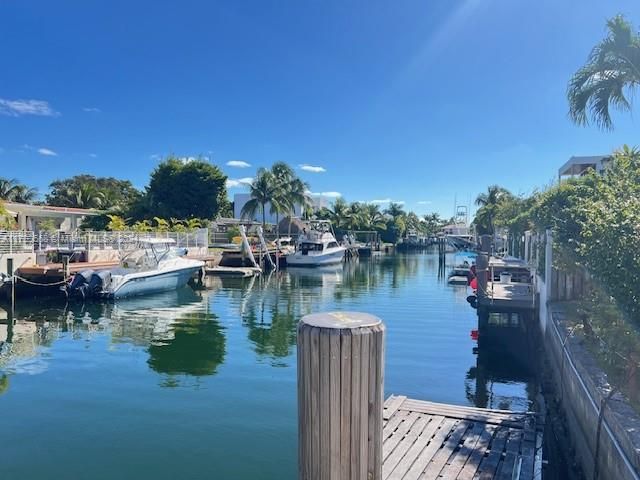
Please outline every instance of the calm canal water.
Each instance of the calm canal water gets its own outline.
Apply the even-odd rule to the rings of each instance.
[[[434,254],[388,256],[330,270],[288,270],[253,280],[208,278],[205,290],[187,290],[108,304],[69,305],[21,300],[16,310],[13,328],[0,316],[0,394],[2,462],[1,479],[171,479],[175,478],[294,479],[297,473],[297,427],[295,325],[302,315],[316,311],[353,310],[368,312],[383,318],[387,326],[386,395],[394,393],[432,401],[523,410],[529,408],[532,380],[527,373],[491,354],[479,364],[470,332],[477,327],[476,313],[466,304],[467,288],[450,286],[438,274],[438,257]]]

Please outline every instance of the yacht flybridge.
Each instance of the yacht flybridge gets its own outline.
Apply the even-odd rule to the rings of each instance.
[[[299,238],[297,248],[295,252],[287,257],[287,264],[292,266],[305,267],[315,267],[341,263],[345,256],[346,248],[337,241],[330,222],[328,221],[312,221],[309,225],[309,230],[305,229]]]
[[[181,251],[175,247],[174,239],[152,238],[139,241],[136,249],[121,258],[120,268],[99,271],[87,270],[77,273],[69,284],[62,288],[69,296],[107,298],[115,299],[177,289],[185,285],[198,272],[204,267],[204,262],[183,257]]]

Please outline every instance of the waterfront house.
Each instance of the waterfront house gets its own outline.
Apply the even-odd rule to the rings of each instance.
[[[566,178],[568,178],[585,175],[586,172],[593,170],[600,173],[605,169],[611,160],[611,156],[603,155],[599,155],[595,156],[573,156],[563,165],[558,169],[558,180],[561,181]]]

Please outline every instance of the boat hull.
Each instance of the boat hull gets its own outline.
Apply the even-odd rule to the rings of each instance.
[[[346,249],[334,250],[336,251],[314,255],[303,255],[298,252],[292,255],[286,257],[287,264],[296,267],[317,267],[338,264],[343,261]]]
[[[175,270],[155,273],[150,275],[136,274],[127,279],[113,292],[106,292],[107,297],[115,299],[149,294],[178,289],[186,285],[189,281],[201,268],[198,265]]]

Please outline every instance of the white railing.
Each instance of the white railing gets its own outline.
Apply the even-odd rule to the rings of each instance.
[[[0,254],[32,253],[34,250],[34,233],[29,231],[8,231],[0,230]]]
[[[38,232],[33,239],[36,250],[40,250],[68,248],[84,248],[88,250],[110,249],[117,250],[125,250],[133,248],[142,240],[153,238],[165,238],[175,240],[177,247],[191,248],[208,246],[208,229],[200,229],[195,231],[185,232],[141,232],[123,231],[117,232],[95,231],[78,231],[70,233],[56,232]]]

